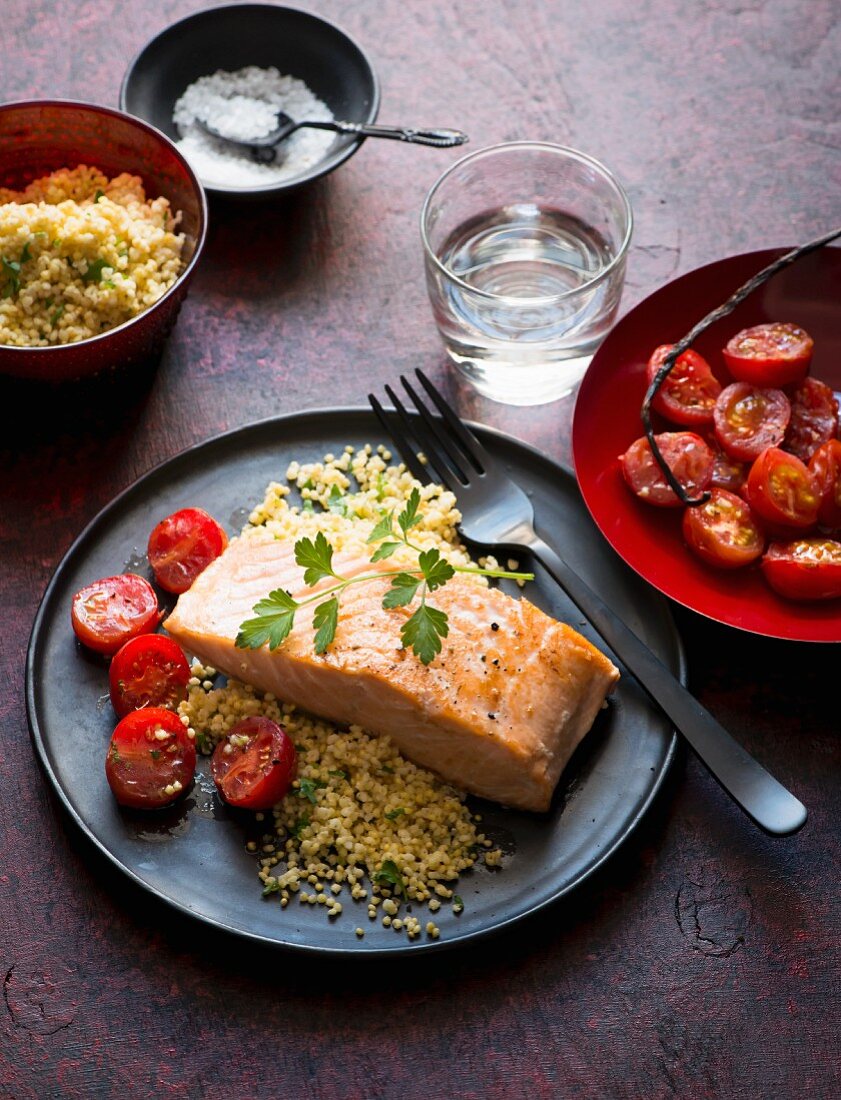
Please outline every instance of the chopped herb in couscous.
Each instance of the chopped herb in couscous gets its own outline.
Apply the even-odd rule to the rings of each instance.
[[[424,934],[435,940],[439,926],[406,910],[423,905],[433,915],[445,904],[456,910],[454,888],[460,874],[482,860],[489,866],[499,866],[501,855],[482,832],[462,793],[404,757],[387,737],[372,735],[357,726],[338,727],[234,679],[215,687],[213,671],[195,663],[188,698],[179,709],[201,752],[209,753],[239,720],[257,714],[283,725],[296,747],[298,768],[292,790],[263,818],[268,823],[260,845],[252,842],[265,897],[277,896],[283,909],[291,903],[323,907],[334,920],[342,913],[344,896],[366,907],[368,918],[413,940]],[[250,517],[249,527],[265,526],[284,539],[324,530],[334,546],[365,539],[383,508],[402,506],[414,488],[419,488],[425,504],[415,538],[424,545],[435,546],[452,561],[470,562],[455,533],[459,517],[454,496],[437,485],[420,486],[401,465],[389,465],[390,455],[384,448],[347,449],[339,456],[327,455],[322,463],[291,464],[286,476],[300,491],[302,506],[288,503],[289,487],[275,482]],[[354,926],[354,934],[361,939],[365,929]]]
[[[181,270],[184,235],[176,231],[180,215],[172,212],[166,197],[147,199],[140,177],[124,173],[110,180],[95,167],[63,168],[34,181],[21,191],[0,188],[0,344],[24,347],[40,347],[80,341],[120,325],[153,305],[175,282]]]

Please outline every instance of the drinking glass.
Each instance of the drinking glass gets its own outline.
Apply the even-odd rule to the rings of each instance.
[[[434,316],[449,356],[481,394],[514,406],[540,404],[566,395],[578,384],[593,354],[614,321],[620,300],[633,221],[629,199],[613,174],[598,161],[573,149],[546,143],[520,141],[497,145],[470,154],[453,164],[432,187],[422,208],[421,225],[427,283]]]

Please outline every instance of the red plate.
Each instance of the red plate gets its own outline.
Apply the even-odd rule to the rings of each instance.
[[[656,588],[675,601],[711,619],[742,630],[775,638],[813,642],[841,642],[841,600],[813,604],[784,601],[767,586],[755,565],[726,575],[709,569],[691,555],[681,539],[680,511],[647,507],[632,496],[622,479],[617,458],[643,431],[639,410],[646,389],[645,373],[648,357],[659,344],[677,342],[690,328],[784,250],[768,250],[731,257],[692,271],[655,292],[623,318],[602,344],[582,381],[574,414],[572,444],[576,473],[586,505],[605,538],[628,564]],[[722,381],[728,380],[721,353],[728,339],[742,328],[770,321],[792,321],[804,327],[816,341],[812,375],[841,390],[841,248],[823,248],[778,274],[741,304],[731,315],[707,329],[694,346]],[[666,430],[666,422],[655,418],[655,430]]]

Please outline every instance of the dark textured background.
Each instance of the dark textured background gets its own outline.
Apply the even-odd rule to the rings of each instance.
[[[146,378],[67,395],[1,385],[0,592],[6,625],[2,642],[0,773],[0,1095],[11,1097],[524,1097],[829,1097],[839,1095],[839,748],[836,650],[761,642],[679,613],[693,688],[709,709],[810,806],[810,821],[795,839],[769,840],[738,814],[695,760],[681,761],[639,833],[593,882],[570,901],[481,946],[410,965],[327,966],[252,949],[172,915],[112,874],[72,829],[42,780],[27,735],[23,698],[23,652],[36,605],[61,554],[98,509],[148,467],[217,431],[274,413],[363,401],[368,389],[418,365],[443,379],[445,367],[425,298],[416,218],[427,187],[455,154],[370,142],[336,174],[283,204],[263,209],[213,203],[206,255],[160,368]],[[799,243],[841,220],[840,87],[841,21],[836,0],[595,0],[485,0],[318,1],[310,8],[344,26],[371,54],[383,86],[381,120],[459,126],[470,132],[473,147],[524,137],[570,143],[606,160],[628,186],[637,218],[624,309],[674,275],[735,251]],[[0,99],[61,95],[114,105],[125,64],[148,38],[172,20],[204,5],[170,0],[4,0]],[[571,402],[536,410],[507,410],[460,395],[463,409],[566,458]]]

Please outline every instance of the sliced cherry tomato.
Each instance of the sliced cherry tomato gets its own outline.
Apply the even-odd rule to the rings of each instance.
[[[148,541],[148,558],[158,583],[167,591],[178,594],[188,590],[198,575],[214,560],[219,557],[227,545],[228,539],[224,530],[208,513],[198,508],[186,508],[169,515],[153,529]]]
[[[654,408],[665,417],[677,424],[694,427],[712,423],[713,413],[717,398],[722,388],[705,359],[690,348],[680,355],[670,373],[662,384],[652,403]],[[674,345],[661,345],[654,351],[647,365],[647,381],[649,386]]]
[[[752,461],[768,447],[778,446],[783,440],[791,414],[789,400],[780,389],[760,389],[746,382],[736,382],[726,387],[719,395],[714,412],[715,435],[720,444],[731,457],[743,461]]]
[[[783,445],[785,449],[796,455],[806,463],[820,445],[837,435],[839,407],[838,402],[829,386],[815,378],[806,378],[791,394],[791,418]]]
[[[696,496],[709,485],[713,468],[713,453],[700,436],[690,432],[660,433],[655,438],[663,456],[678,481],[690,495]],[[680,506],[682,503],[667,482],[656,460],[646,437],[642,437],[633,443],[626,453],[620,457],[622,471],[626,481],[635,494],[646,503],[666,507]]]
[[[762,554],[765,543],[764,535],[746,502],[732,492],[718,488],[713,488],[709,499],[701,505],[686,507],[682,527],[685,540],[694,553],[707,563],[719,568],[730,569],[741,567],[758,559]]]
[[[114,656],[109,669],[110,696],[115,712],[121,717],[135,710],[151,706],[173,709],[187,697],[187,684],[192,673],[182,648],[170,638],[160,634],[148,634],[131,639]]]
[[[804,530],[816,524],[821,495],[815,477],[797,457],[772,446],[763,452],[753,464],[745,486],[745,497],[758,516],[779,529],[790,529]]]
[[[776,322],[758,325],[741,331],[731,339],[723,350],[723,356],[728,369],[735,379],[763,387],[778,387],[800,381],[806,376],[811,362],[814,345],[812,338],[798,325]]]
[[[808,538],[785,543],[772,543],[762,561],[762,571],[769,585],[782,596],[798,600],[823,600],[841,597],[841,542],[823,538]]]
[[[295,774],[296,764],[296,752],[291,740],[283,728],[268,718],[253,715],[237,723],[216,747],[211,760],[211,770],[214,781],[223,799],[231,805],[252,810],[269,809],[284,796],[289,789]]]
[[[749,470],[749,464],[732,458],[722,449],[714,437],[706,441],[713,451],[714,457],[713,472],[710,485],[735,493],[741,493]]]
[[[151,707],[129,713],[117,725],[112,736],[106,759],[106,777],[117,802],[128,807],[153,809],[168,805],[177,800],[188,788],[194,777],[196,760],[195,747],[178,715],[164,708]]]
[[[134,574],[123,574],[101,579],[84,587],[72,597],[71,618],[73,630],[81,643],[101,654],[112,655],[131,638],[154,630],[161,618],[156,594],[147,580]]]
[[[831,529],[841,529],[841,440],[831,439],[819,447],[809,460],[808,467],[815,477],[821,496],[821,501],[818,512],[818,522],[825,527]]]

